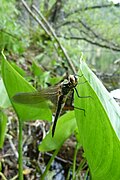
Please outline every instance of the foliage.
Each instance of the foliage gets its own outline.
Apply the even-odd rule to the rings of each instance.
[[[4,59],[2,63],[2,74],[4,83],[10,99],[12,102],[12,97],[16,94],[20,92],[33,92],[36,90],[22,78],[23,77],[19,75],[17,71],[15,71],[9,63]],[[44,103],[37,104],[35,107],[30,105],[27,108],[25,105],[17,104],[13,102],[12,103],[14,108],[18,116],[21,121],[30,120],[34,120],[38,118],[41,119],[45,119],[43,118],[50,120],[50,116],[51,114],[46,104]],[[46,113],[46,109],[48,109],[47,111],[47,115]],[[16,85],[16,86],[13,85],[17,84]],[[41,112],[40,110],[41,108]]]
[[[64,45],[64,46],[68,51],[73,61],[78,65],[78,60],[80,56],[81,50],[87,58],[89,63],[93,65],[97,62],[97,67],[105,72],[111,72],[112,68],[110,67],[108,68],[109,64],[119,57],[120,53],[119,54],[120,49],[119,28],[119,19],[120,13],[119,8],[119,4],[115,4],[111,3],[106,0],[96,1],[81,1],[75,0],[74,2],[70,0],[66,2],[62,1],[58,5],[56,1],[52,1],[47,2],[47,6],[45,6],[45,0],[41,1],[40,11],[42,11],[44,15],[51,24],[54,24],[54,29],[60,40]],[[47,51],[51,52],[48,46]],[[111,50],[116,51],[115,55]],[[51,6],[52,2],[54,4]],[[105,62],[105,66],[103,65]]]
[[[120,136],[119,130],[120,124],[119,119],[120,121],[120,110],[118,106],[101,83],[97,78],[90,70],[85,63],[81,63],[81,73],[84,74],[84,80],[87,80],[87,83],[80,86],[84,86],[81,88],[77,87],[79,94],[83,97],[88,96],[92,96],[88,98],[83,98],[79,99],[77,95],[75,95],[75,107],[81,107],[85,109],[86,114],[84,117],[84,113],[79,110],[75,109],[75,117],[77,121],[78,128],[80,137],[79,136],[80,142],[84,148],[85,156],[88,162],[90,169],[91,174],[93,179],[114,179],[120,179],[119,167],[118,165],[120,162],[119,154],[120,148],[119,140]],[[48,134],[40,145],[38,149],[44,151],[49,150],[53,150],[53,148],[58,149],[61,144],[63,138],[63,142],[66,140],[63,133],[57,135],[57,132],[61,132],[66,126],[66,124],[62,123],[62,118],[68,117],[66,113],[65,117],[63,116],[57,126],[56,133],[56,137],[50,139],[51,133]],[[73,129],[77,126],[72,125]],[[69,122],[70,120],[72,118],[69,118]],[[67,128],[69,128],[68,124]],[[113,172],[116,171],[116,173]]]
[[[78,142],[78,147],[82,144],[89,167],[91,175],[93,180],[112,179],[120,179],[119,165],[120,161],[119,154],[119,139],[120,135],[119,130],[120,125],[119,121],[120,117],[120,113],[119,108],[115,102],[100,82],[83,61],[79,68],[79,59],[84,51],[84,56],[91,65],[97,65],[97,69],[112,73],[114,70],[113,65],[107,65],[112,64],[115,59],[119,59],[120,53],[119,20],[120,13],[119,8],[119,4],[112,4],[106,0],[96,1],[83,1],[79,0],[71,1],[61,1],[59,2],[54,0],[37,2],[41,4],[38,9],[54,29],[55,34],[54,36],[46,24],[50,34],[45,33],[44,29],[36,23],[34,18],[32,19],[30,15],[22,13],[24,9],[19,6],[19,3],[14,0],[7,2],[7,0],[2,0],[0,3],[0,50],[5,49],[9,58],[12,55],[19,54],[14,62],[9,63],[5,58],[2,61],[2,78],[0,81],[0,94],[1,98],[0,105],[1,110],[0,115],[0,147],[3,147],[7,123],[7,118],[3,110],[11,106],[13,106],[19,119],[19,155],[20,159],[19,166],[21,170],[20,174],[22,175],[22,124],[26,121],[30,120],[43,119],[51,121],[52,114],[46,102],[35,105],[28,105],[18,104],[11,100],[14,94],[21,92],[34,92],[37,90],[27,82],[30,81],[43,88],[49,85],[53,85],[63,80],[62,76],[66,70],[65,67],[69,65],[68,71],[72,73],[72,68],[67,60],[68,60],[62,50],[62,44],[67,51],[74,64],[76,69],[80,71],[80,75],[83,74],[83,78],[79,78],[80,82],[85,81],[84,85],[78,85],[77,89],[81,97],[82,96],[91,96],[88,98],[79,98],[75,93],[75,107],[85,108],[85,117],[83,112],[78,110],[74,112],[69,112],[61,116],[58,122],[54,138],[51,137],[51,129],[39,146],[39,150],[43,152],[52,150],[56,150],[46,168],[45,175],[48,170],[52,161],[64,142],[74,133]],[[17,66],[17,64],[21,66],[31,72],[26,72],[26,73]],[[45,23],[36,12],[35,16],[39,17],[40,22]],[[75,172],[75,158],[74,156],[73,176]],[[58,38],[56,41],[55,35]],[[24,22],[21,21],[23,17]]]
[[[0,79],[0,95],[1,99],[0,104],[0,108],[2,109],[9,108],[7,107],[11,106],[10,101],[7,94],[4,84],[2,79]]]
[[[85,154],[89,164],[90,170],[92,177],[92,179],[119,179],[120,177],[119,168],[117,169],[118,165],[120,161],[119,150],[120,152],[120,146],[119,141],[120,135],[119,131],[120,125],[120,111],[119,107],[115,101],[110,95],[99,80],[97,78],[88,68],[85,63],[81,63],[81,70],[84,75],[85,79],[88,83],[81,88],[77,88],[82,97],[83,96],[89,95],[92,97],[88,99],[81,99],[81,102],[76,96],[75,103],[79,106],[85,108],[86,112],[86,116],[84,116],[77,110],[75,110],[76,118],[79,131],[80,132],[81,142],[84,148]],[[116,171],[116,173],[113,172]]]
[[[9,1],[9,2],[5,0],[1,0],[0,3],[0,37],[0,52],[3,48],[4,49],[11,53],[23,53],[24,49],[27,45],[27,38],[25,41],[26,35],[21,26],[18,22],[17,17],[18,19],[19,12],[15,6],[15,0]]]
[[[71,2],[70,0],[66,2],[62,1],[61,0],[60,4],[53,0],[47,1],[42,0],[40,3],[38,2],[38,7],[40,7],[40,10],[46,18],[53,26],[56,33],[62,43],[68,52],[72,60],[73,60],[77,67],[79,62],[77,61],[80,57],[81,52],[84,52],[88,62],[93,65],[97,63],[97,69],[109,72],[113,70],[109,64],[118,58],[120,54],[119,24],[119,18],[120,14],[119,9],[119,4],[115,4],[111,3],[106,0],[96,1],[81,1],[76,0]],[[8,49],[10,52],[21,53],[25,50],[24,48],[29,46],[31,52],[33,48],[39,49],[39,52],[43,54],[43,62],[47,61],[50,66],[52,66],[51,60],[59,61],[60,59],[66,60],[60,53],[56,52],[52,42],[42,28],[31,18],[29,14],[25,13],[23,6],[21,6],[19,2],[17,3],[13,0],[9,2],[2,0],[1,3],[1,9],[0,14],[1,18],[0,23],[0,43],[1,41],[0,49]],[[113,52],[116,51],[116,53]]]
[[[68,139],[72,133],[76,130],[77,126],[76,125],[76,121],[74,116],[74,112],[69,112],[67,113],[61,117],[60,118],[57,124],[56,131],[53,139],[52,137],[52,133],[50,129],[50,131],[46,136],[45,138],[39,146],[39,151],[46,152],[44,151],[49,151],[53,150],[58,149],[62,146],[66,139]],[[66,128],[67,126],[67,130]]]
[[[6,132],[6,129],[7,125],[6,127],[7,123],[7,117],[5,113],[1,110],[0,111],[0,148],[2,148],[4,143],[5,136]]]
[[[73,132],[76,128],[75,118],[76,117],[77,121],[80,138],[80,143],[83,145],[86,157],[87,158],[91,173],[93,179],[101,179],[106,177],[110,179],[114,177],[116,179],[120,177],[119,170],[114,176],[114,172],[116,168],[120,162],[119,157],[119,125],[120,113],[116,103],[109,95],[103,86],[95,76],[95,75],[91,73],[87,66],[83,62],[81,65],[81,70],[88,82],[80,89],[78,84],[78,90],[82,97],[85,96],[90,95],[91,97],[80,100],[76,94],[75,99],[75,107],[81,107],[85,109],[86,114],[84,117],[84,113],[78,110],[75,110],[75,116],[73,112],[68,113],[64,116],[59,121],[57,125],[55,137],[52,140],[51,134],[51,130],[50,132],[43,141],[41,145],[39,146],[39,150],[46,151],[55,149],[59,149],[63,143]],[[3,64],[2,68],[3,74],[3,79],[8,93],[10,98],[14,95],[14,93],[23,91],[26,92],[32,90],[29,84],[10,66],[6,60],[3,60]],[[28,114],[31,115],[29,112],[30,108],[24,108],[24,112],[22,105],[17,105],[12,102],[15,109],[18,115],[21,120],[26,120],[26,116],[28,118]],[[8,82],[13,83],[14,85],[15,81],[20,85],[15,88],[13,85],[13,89],[9,88],[10,86]],[[36,110],[33,111],[33,106],[32,109],[32,115],[29,119],[36,118]],[[42,112],[40,108],[37,111],[37,115],[43,113],[43,117],[45,118],[45,113]],[[111,109],[114,110],[111,115]],[[114,156],[114,164],[112,160]],[[67,132],[65,130],[67,126]],[[102,159],[100,158],[102,153]],[[109,173],[111,169],[111,175]],[[63,131],[65,133],[60,133]],[[99,168],[97,167],[99,163]],[[96,157],[94,161],[94,157]]]

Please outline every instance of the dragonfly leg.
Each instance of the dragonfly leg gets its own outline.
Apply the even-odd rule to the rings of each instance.
[[[86,116],[85,111],[85,109],[73,106],[74,109],[82,110],[84,112],[84,116]]]
[[[79,99],[80,98],[93,98],[90,96],[80,96],[76,88],[74,88]]]

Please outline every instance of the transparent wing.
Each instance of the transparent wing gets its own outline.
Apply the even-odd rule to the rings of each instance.
[[[58,86],[54,86],[56,87],[50,87],[46,89],[40,91],[32,92],[23,92],[22,94],[22,92],[15,94],[12,98],[13,101],[21,104],[35,104],[40,103],[44,101],[50,100],[52,103],[56,104],[57,102],[58,97],[59,93],[59,89],[60,87]]]

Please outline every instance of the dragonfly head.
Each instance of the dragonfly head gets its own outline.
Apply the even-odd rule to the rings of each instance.
[[[77,87],[76,86],[78,83],[78,78],[74,75],[70,75],[68,78],[68,80],[70,84],[71,88]]]
[[[62,90],[63,95],[67,95],[71,90],[75,88],[78,83],[78,80],[76,76],[75,75],[71,75],[67,78],[69,79],[64,80],[61,84]]]

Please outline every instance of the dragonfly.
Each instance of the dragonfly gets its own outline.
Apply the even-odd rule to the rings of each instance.
[[[53,123],[52,130],[52,138],[54,135],[57,122],[58,119],[60,115],[63,108],[64,108],[65,104],[66,103],[69,96],[74,93],[74,88],[76,92],[78,97],[82,98],[83,97],[79,96],[78,92],[76,88],[76,87],[78,83],[78,77],[75,75],[69,75],[67,79],[66,79],[60,83],[54,86],[52,86],[42,90],[33,92],[23,92],[15,94],[12,98],[14,102],[22,104],[35,104],[40,103],[40,102],[49,100],[54,104],[56,105],[56,109]],[[81,108],[76,108],[82,110],[84,111],[85,114],[85,110]],[[71,109],[73,109],[74,108],[71,103]],[[71,102],[72,104],[72,101]]]

